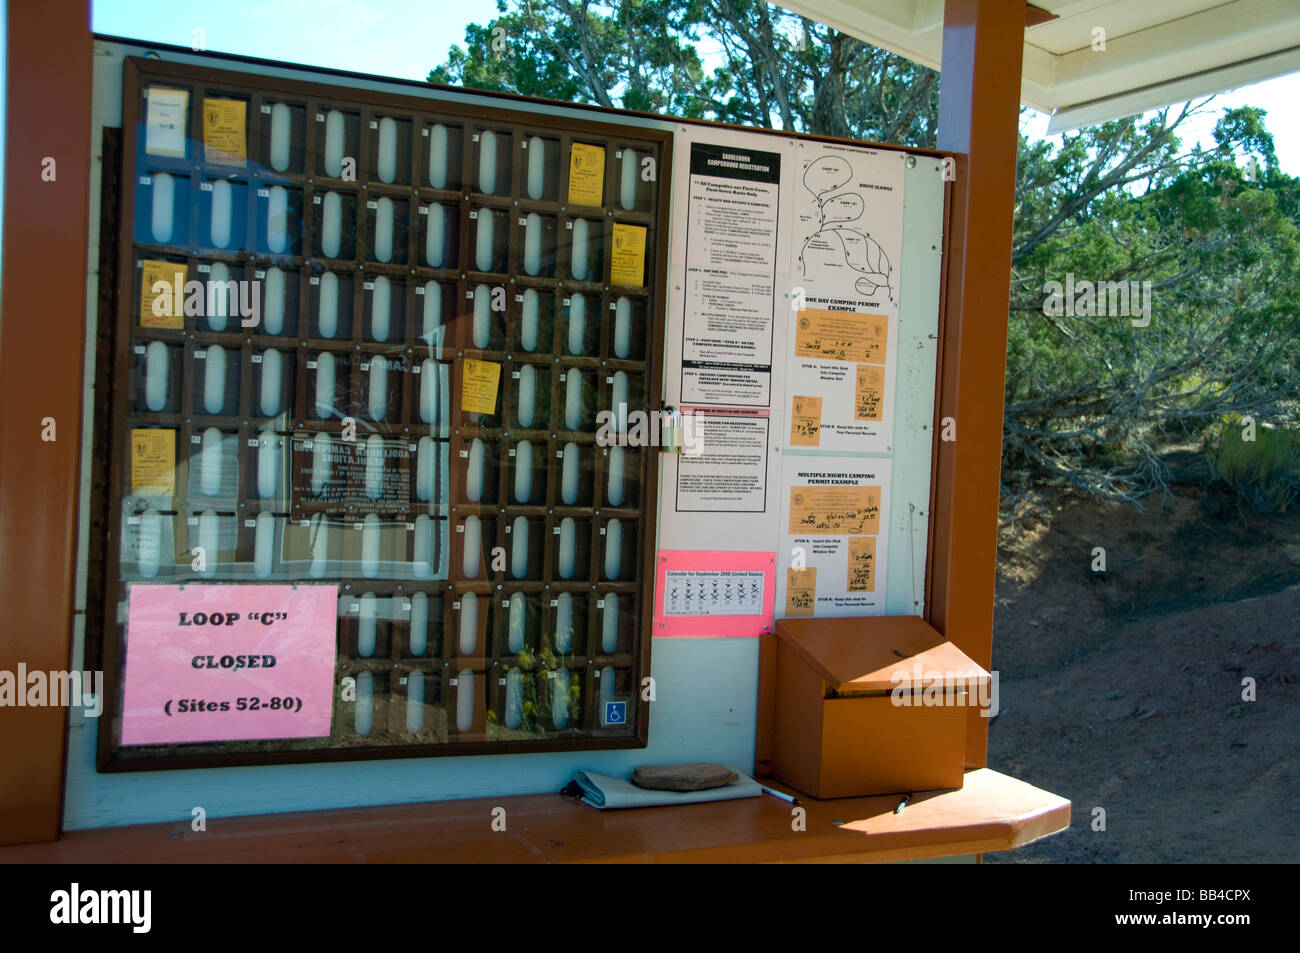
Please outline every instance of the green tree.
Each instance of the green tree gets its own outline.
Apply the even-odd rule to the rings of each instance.
[[[762,0],[610,0],[606,3],[568,0],[498,0],[499,16],[486,25],[468,25],[463,48],[453,46],[446,62],[430,71],[429,81],[690,118],[704,118],[755,127],[932,145],[937,121],[937,73],[816,22],[789,13]],[[716,65],[707,69],[701,51]]]
[[[1009,502],[1043,481],[1061,482],[1097,495],[1133,501],[1167,483],[1159,452],[1170,440],[1191,438],[1228,415],[1249,413],[1264,421],[1294,421],[1300,381],[1295,345],[1300,327],[1300,237],[1297,231],[1298,180],[1280,173],[1262,110],[1229,110],[1217,124],[1213,148],[1183,150],[1179,137],[1208,106],[1203,101],[1096,126],[1052,142],[1021,139],[1016,184],[1004,452],[1004,498]],[[501,0],[496,20],[466,28],[465,43],[429,74],[430,81],[750,126],[928,147],[936,142],[939,76],[932,70],[760,0]],[[1052,314],[1044,287],[1069,276],[1080,282],[1151,282],[1151,321],[1141,328],[1125,317]]]
[[[1049,476],[1100,496],[1130,500],[1167,484],[1160,449],[1205,432],[1219,419],[1246,414],[1268,421],[1292,421],[1300,378],[1295,345],[1300,333],[1300,235],[1296,228],[1297,181],[1278,172],[1272,141],[1258,109],[1229,110],[1216,125],[1214,147],[1183,151],[1178,134],[1206,103],[1161,110],[1152,116],[1106,123],[1065,137],[1060,146],[1022,141],[1017,179],[1004,440],[1004,481],[1013,496]],[[1151,283],[1150,320],[1095,314],[1062,315],[1046,305],[1046,282],[1064,282],[1069,274],[1077,281]]]

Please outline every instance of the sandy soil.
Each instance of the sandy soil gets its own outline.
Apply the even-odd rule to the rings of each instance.
[[[1294,862],[1300,860],[1300,618],[1300,517],[1269,519],[1239,511],[1230,495],[1188,484],[1163,501],[1148,502],[1145,511],[1070,498],[1047,498],[1002,527],[993,663],[1000,674],[1001,713],[990,725],[989,765],[1073,800],[1071,829],[1026,848],[985,858],[989,862]],[[1092,572],[1093,548],[1106,548],[1106,573]],[[1255,679],[1256,701],[1242,701],[1243,678]]]

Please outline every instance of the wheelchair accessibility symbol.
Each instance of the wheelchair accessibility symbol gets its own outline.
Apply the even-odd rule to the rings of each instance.
[[[615,725],[622,725],[627,723],[627,701],[606,701],[604,707],[604,725],[608,726]]]

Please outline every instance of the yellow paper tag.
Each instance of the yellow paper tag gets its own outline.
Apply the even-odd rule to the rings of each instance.
[[[230,164],[243,164],[247,158],[246,138],[246,103],[241,100],[211,99],[205,98],[203,102],[205,157],[207,162]]]
[[[169,429],[131,429],[131,485],[133,494],[142,496],[169,497],[175,496],[175,443],[176,431]]]
[[[618,223],[613,226],[610,284],[636,287],[644,286],[645,249],[647,229],[643,226],[630,225]]]
[[[833,311],[818,309],[801,309],[798,313],[795,348],[795,356],[878,364],[883,364],[885,359],[887,319],[880,315]]]
[[[184,326],[183,308],[186,277],[186,265],[172,262],[145,259],[142,263],[141,291],[139,319],[141,327],[148,327],[181,330]]]
[[[786,617],[809,617],[814,614],[817,568],[808,568],[800,570],[791,568],[787,570],[786,602],[785,613]]]
[[[599,206],[603,204],[604,171],[606,151],[604,147],[574,142],[572,146],[569,176],[568,203],[572,205]]]
[[[860,364],[857,366],[855,400],[855,420],[881,421],[881,407],[884,385],[884,367]]]
[[[471,359],[466,359],[463,363],[463,370],[461,394],[461,411],[472,413],[495,414],[497,395],[501,368],[499,364]]]
[[[848,559],[847,592],[867,592],[875,590],[875,565],[876,537],[871,536],[853,537],[848,540]]]
[[[818,446],[821,422],[822,397],[801,396],[795,395],[793,399],[790,446]]]
[[[879,486],[798,486],[791,488],[789,530],[792,535],[824,534],[831,535],[874,535],[878,533],[881,490]]]

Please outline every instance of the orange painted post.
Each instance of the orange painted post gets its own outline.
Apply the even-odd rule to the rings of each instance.
[[[940,88],[938,147],[958,154],[948,222],[948,254],[944,271],[944,314],[941,327],[942,353],[936,405],[936,460],[927,579],[928,621],[980,666],[990,669],[992,637],[1014,187],[1018,136],[1018,117],[1026,5],[1015,0],[946,0]],[[967,764],[982,767],[986,761],[988,721],[974,708],[968,716]],[[955,440],[943,440],[946,418],[951,418]]]
[[[8,3],[7,94],[2,314],[0,318],[0,506],[0,602],[5,614],[0,630],[0,671],[60,671],[69,669],[74,595],[82,413],[92,77],[92,46],[88,0],[47,0],[41,3]],[[54,840],[59,834],[67,711],[56,707],[4,707],[0,717],[0,845]]]

